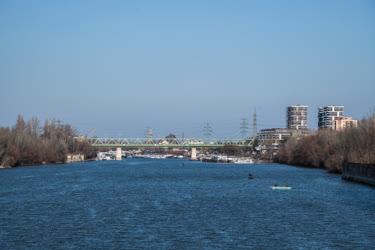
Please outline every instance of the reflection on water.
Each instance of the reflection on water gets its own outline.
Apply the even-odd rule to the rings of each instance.
[[[340,177],[317,170],[278,165],[226,165],[174,160],[153,160],[130,159],[119,162],[92,162],[84,164],[19,168],[0,171],[0,249],[19,248],[113,248],[173,248],[180,249],[203,248],[211,249],[222,248],[233,249],[253,247],[260,248],[370,248],[375,245],[375,188],[341,181]],[[294,189],[287,191],[270,189],[273,184],[287,184]],[[249,171],[256,177],[252,181],[247,178]]]

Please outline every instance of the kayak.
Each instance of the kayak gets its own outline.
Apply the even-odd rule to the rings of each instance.
[[[286,186],[272,186],[271,188],[274,190],[290,190],[293,188]]]

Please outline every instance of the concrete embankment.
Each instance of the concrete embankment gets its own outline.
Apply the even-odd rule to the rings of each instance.
[[[375,186],[375,165],[366,164],[350,163],[345,163],[343,164],[342,175],[342,179],[350,181],[357,182],[369,185]]]

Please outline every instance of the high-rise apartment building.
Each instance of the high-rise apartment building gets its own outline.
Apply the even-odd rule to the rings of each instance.
[[[302,105],[295,105],[287,107],[287,127],[288,129],[299,130],[306,130],[308,129],[307,120],[307,112],[308,106]]]
[[[323,106],[318,108],[318,125],[319,129],[323,129],[327,128],[331,129],[335,129],[335,122],[339,117],[343,117],[344,115],[344,106],[340,106],[332,105],[330,106]]]

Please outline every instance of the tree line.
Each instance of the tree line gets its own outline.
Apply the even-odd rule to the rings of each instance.
[[[342,131],[324,130],[319,130],[316,134],[298,138],[291,137],[280,149],[276,161],[282,163],[293,165],[321,168],[325,168],[332,172],[336,172],[341,173],[343,162],[349,162],[367,164],[375,164],[375,113],[360,121],[358,128],[348,128]]]
[[[93,158],[97,155],[95,149],[83,138],[79,138],[77,132],[69,125],[56,120],[46,120],[42,127],[37,118],[33,118],[26,122],[23,117],[19,114],[15,126],[11,127],[0,127],[0,165],[9,167],[40,164],[47,163],[61,163],[65,162],[68,153],[79,153],[84,154],[87,159]]]

